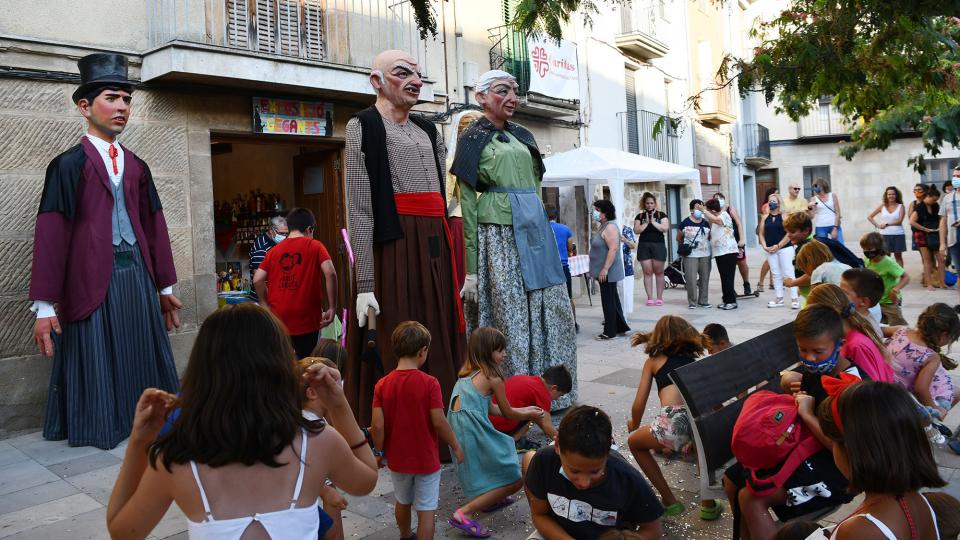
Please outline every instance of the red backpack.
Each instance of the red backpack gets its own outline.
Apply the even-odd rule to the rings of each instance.
[[[781,487],[802,462],[824,448],[799,417],[797,406],[793,396],[762,390],[754,393],[747,398],[734,426],[731,444],[732,453],[748,473],[747,486],[757,496],[769,495]],[[773,469],[779,466],[779,470],[768,476],[760,476],[759,471]]]

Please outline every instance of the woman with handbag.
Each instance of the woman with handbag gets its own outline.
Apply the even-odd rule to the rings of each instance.
[[[944,256],[940,248],[939,223],[940,207],[938,203],[940,193],[936,186],[929,185],[922,199],[916,202],[910,215],[910,223],[913,229],[914,245],[920,248],[923,264],[923,283],[932,288],[940,288],[942,283],[942,271],[944,263]]]
[[[782,202],[778,194],[771,194],[768,198],[767,206],[768,212],[760,222],[758,234],[761,246],[766,253],[773,279],[776,298],[768,302],[768,308],[784,307],[784,279],[794,279],[795,275],[793,266],[794,248],[787,237],[783,224],[783,217],[781,213]],[[799,309],[798,287],[790,287],[791,305],[792,309]]]
[[[682,258],[682,264],[689,309],[712,307],[708,300],[709,279],[711,267],[711,250],[709,238],[710,225],[704,217],[704,203],[698,199],[694,199],[689,204],[690,216],[681,221],[677,236],[678,247],[677,252]]]

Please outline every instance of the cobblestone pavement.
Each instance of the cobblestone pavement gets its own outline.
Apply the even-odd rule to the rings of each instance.
[[[36,432],[0,441],[0,538],[21,539],[108,539],[105,529],[105,508],[124,453],[124,445],[108,452],[92,448],[70,448],[63,442],[47,442]],[[580,402],[600,406],[612,416],[616,441],[623,447],[626,440],[625,424],[646,355],[630,347],[626,337],[600,343],[592,338],[601,331],[599,297],[594,295],[592,305],[585,295],[576,299],[581,330],[578,336]],[[774,295],[764,291],[758,299],[742,300],[737,311],[722,312],[715,309],[687,310],[684,289],[667,289],[664,307],[646,307],[642,281],[636,281],[636,310],[628,319],[634,331],[648,331],[663,314],[679,314],[699,328],[712,321],[725,324],[733,342],[743,341],[789,321],[796,313],[788,308],[768,309],[765,303]],[[701,521],[698,516],[698,477],[694,462],[660,460],[666,479],[689,509],[682,515],[664,520],[665,538],[729,538],[732,520],[728,511],[716,522]],[[392,513],[392,488],[389,475],[382,471],[376,490],[368,497],[350,498],[344,521],[347,538],[386,539],[398,537]],[[524,539],[531,530],[527,504],[523,501],[482,520],[495,532],[494,538]],[[445,467],[442,476],[441,499],[437,530],[437,538],[460,538],[462,534],[445,523],[462,496],[452,469]],[[957,291],[925,291],[914,282],[905,291],[904,314],[912,323],[923,308],[935,301],[958,302]],[[187,539],[185,518],[174,505],[148,538]],[[937,449],[936,458],[949,485],[944,489],[960,499],[960,456]],[[752,277],[755,286],[762,255],[751,249]],[[907,256],[910,275],[919,276],[919,259],[911,253]],[[719,281],[714,271],[710,298],[714,303],[720,298]],[[647,417],[651,417],[659,404],[653,396],[647,405]],[[960,412],[954,411],[947,420],[951,427],[960,423]],[[842,519],[849,508],[841,508],[826,520]]]

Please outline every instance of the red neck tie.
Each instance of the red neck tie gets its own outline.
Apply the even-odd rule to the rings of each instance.
[[[118,152],[115,146],[112,143],[109,147],[108,154],[112,161],[113,171],[115,175],[119,173],[117,161]]]

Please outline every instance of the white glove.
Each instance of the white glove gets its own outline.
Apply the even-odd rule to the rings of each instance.
[[[478,302],[478,297],[477,274],[467,274],[465,277],[465,281],[460,293],[462,299],[475,303]]]
[[[358,321],[360,327],[365,327],[367,323],[367,314],[368,308],[373,307],[375,314],[380,315],[380,310],[379,305],[375,297],[373,292],[367,292],[365,293],[358,293],[356,301],[356,306]]]

